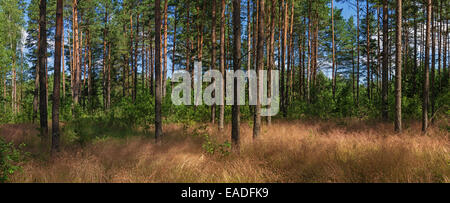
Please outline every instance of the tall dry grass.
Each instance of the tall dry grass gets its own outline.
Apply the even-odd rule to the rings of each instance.
[[[138,136],[131,136],[124,138],[109,138],[97,140],[82,147],[74,145],[65,146],[58,156],[51,158],[41,151],[34,131],[29,133],[31,126],[1,126],[0,134],[10,140],[27,142],[32,155],[29,160],[22,163],[23,171],[15,174],[11,178],[11,182],[446,182],[450,182],[450,144],[448,131],[434,127],[430,128],[427,136],[420,133],[420,123],[410,122],[402,134],[393,134],[393,124],[375,123],[347,120],[339,121],[276,121],[270,126],[263,126],[260,139],[253,141],[251,134],[251,126],[243,124],[241,130],[242,135],[241,151],[227,156],[207,154],[202,148],[203,138],[192,135],[196,127],[186,129],[179,125],[166,125],[164,129],[165,135],[163,144],[155,145],[152,137]],[[209,134],[220,143],[229,139],[230,125],[222,132],[218,132],[215,126],[207,126],[203,133]],[[28,131],[20,133],[21,129],[28,129]]]

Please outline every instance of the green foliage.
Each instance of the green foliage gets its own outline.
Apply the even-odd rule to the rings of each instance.
[[[222,143],[217,140],[216,137],[214,137],[210,135],[206,132],[207,126],[208,125],[201,125],[199,126],[194,128],[193,132],[190,135],[194,137],[198,137],[202,139],[203,140],[202,147],[202,148],[206,154],[213,155],[228,156],[231,152],[231,143],[227,140]]]
[[[28,153],[24,153],[22,150],[23,147],[25,147],[25,144],[18,145],[20,146],[16,148],[12,142],[6,142],[1,136],[0,139],[0,183],[6,182],[8,181],[8,177],[17,171],[20,171],[21,169],[19,162],[23,160]]]
[[[93,140],[106,138],[109,137],[123,138],[129,136],[142,134],[136,130],[136,129],[126,125],[125,124],[119,125],[120,121],[111,122],[107,116],[103,115],[94,116],[86,117],[75,119],[69,122],[64,126],[62,130],[64,143],[68,144],[75,143],[82,145],[82,146],[93,141]]]
[[[204,140],[202,147],[206,153],[211,155],[218,154],[222,156],[228,156],[231,152],[231,144],[228,140],[222,143],[217,142],[217,140],[213,137],[207,134],[203,134],[202,136]]]

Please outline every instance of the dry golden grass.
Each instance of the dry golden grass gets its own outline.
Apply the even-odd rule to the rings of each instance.
[[[242,142],[240,154],[233,154],[226,156],[207,154],[202,148],[203,138],[191,136],[193,128],[185,129],[180,125],[164,125],[165,136],[163,144],[155,145],[152,137],[130,136],[126,138],[111,138],[95,141],[84,146],[64,146],[60,154],[52,158],[39,151],[39,142],[31,125],[1,126],[0,135],[16,142],[26,142],[33,156],[23,163],[23,171],[15,174],[11,177],[11,182],[446,182],[450,182],[450,144],[448,131],[434,127],[430,128],[427,135],[420,134],[420,123],[410,122],[402,134],[394,134],[392,124],[372,123],[349,120],[338,121],[276,121],[270,126],[263,126],[261,137],[253,142],[251,135],[251,127],[244,123],[241,129]],[[221,133],[217,131],[215,126],[207,126],[205,131],[216,139],[220,143],[229,139],[230,125]]]

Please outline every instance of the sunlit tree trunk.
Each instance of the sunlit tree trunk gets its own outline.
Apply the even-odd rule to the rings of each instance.
[[[356,66],[357,64],[356,75],[356,104],[359,105],[359,84],[360,62],[360,45],[359,41],[360,35],[359,29],[360,25],[359,14],[360,7],[359,6],[359,0],[356,0],[356,4],[357,20],[357,41],[356,39],[357,45],[357,59]]]
[[[108,50],[107,73],[107,98],[106,100],[107,104],[107,108],[108,110],[111,106],[111,42],[108,42]]]
[[[65,45],[64,32],[64,20],[63,18],[62,29],[62,67],[61,71],[62,79],[62,98],[65,98],[65,54],[64,47],[65,49],[64,43]]]
[[[132,100],[134,103],[136,99],[135,90],[136,89],[134,84],[135,78],[135,71],[136,67],[135,60],[135,50],[133,44],[135,40],[134,38],[133,25],[133,14],[130,14],[130,36],[129,49],[131,60],[130,58],[131,66],[131,82],[132,87],[131,92],[132,96]],[[138,14],[137,16],[139,16]]]
[[[155,74],[154,65],[155,57],[154,55],[153,42],[150,42],[150,50],[149,48],[150,54],[150,73],[149,71],[150,77],[150,95],[154,96],[154,72]],[[153,37],[151,41],[154,41],[154,37]]]
[[[366,16],[367,24],[366,22],[367,30],[367,34],[366,32],[367,38],[366,43],[367,59],[367,63],[366,67],[367,71],[367,90],[368,100],[370,103],[371,95],[371,79],[370,60],[370,21],[369,14],[370,16],[369,4],[369,0],[366,0]]]
[[[39,106],[39,74],[40,74],[39,70],[40,64],[38,63],[35,68],[35,79],[34,84],[33,103],[33,111],[32,122],[35,123],[35,118],[36,120],[37,116]],[[6,98],[6,73],[5,76],[5,80],[2,82],[5,84],[3,88],[4,88],[3,95],[4,93],[3,97]],[[38,35],[40,38],[40,27],[39,25],[38,31]],[[40,45],[39,40],[38,45],[38,50],[40,50]],[[3,106],[6,108],[6,105]]]
[[[396,70],[395,93],[395,131],[397,132],[401,132],[402,130],[402,85],[401,87],[402,81],[402,0],[397,0],[397,6],[396,10],[397,14],[396,31]]]
[[[186,71],[190,72],[191,71],[190,68],[191,50],[192,45],[190,39],[191,39],[190,34],[190,1],[187,1],[186,8],[185,8],[187,12],[186,26],[186,29],[185,34],[187,35],[186,44]],[[193,86],[194,81],[193,70],[191,74],[192,75],[191,79],[192,81],[192,85],[190,86],[194,87]]]
[[[383,0],[383,63],[382,84],[382,116],[384,120],[388,120],[388,69],[389,71],[388,64],[389,66],[388,59],[389,55],[388,54],[388,7],[388,1],[387,0]]]
[[[287,115],[286,108],[285,103],[286,105],[285,84],[285,73],[286,63],[285,65],[286,59],[287,40],[288,24],[287,25],[288,17],[288,8],[287,3],[283,0],[281,0],[281,5],[283,9],[283,22],[282,20],[283,28],[282,34],[281,63],[281,79],[280,83],[281,89],[280,88],[281,94],[281,109],[284,117],[288,116]]]
[[[93,76],[92,69],[92,59],[91,36],[91,32],[88,32],[88,36],[87,40],[88,48],[87,52],[88,52],[88,88],[88,103],[90,107],[92,103],[92,74]]]
[[[271,1],[271,5],[270,10],[272,10],[268,13],[271,13],[270,19],[270,40],[269,45],[270,49],[267,51],[270,53],[268,71],[268,77],[267,75],[268,80],[267,85],[267,89],[270,91],[267,91],[268,98],[272,97],[271,96],[271,80],[272,82],[271,76],[272,78],[271,72],[273,68],[274,70],[275,64],[274,60],[275,60],[274,56],[275,38],[274,40],[275,34],[275,26],[276,14],[275,16],[276,8],[276,2],[278,1],[272,0]],[[267,116],[267,121],[268,125],[271,125],[271,116]],[[270,104],[271,100],[269,103],[270,108]]]
[[[80,69],[79,71],[80,65],[80,57],[79,59],[80,54],[79,41],[78,19],[78,2],[77,0],[73,0],[73,35],[73,75],[71,76],[72,80],[72,96],[73,98],[72,113],[75,114],[75,112],[73,108],[74,106],[78,105],[79,99],[79,87]]]
[[[334,25],[334,10],[333,1],[335,0],[331,0],[331,21],[332,39],[332,89],[333,99],[335,99],[336,84],[335,67],[335,42]]]
[[[102,76],[103,82],[103,95],[104,109],[106,109],[108,108],[107,101],[107,93],[108,95],[107,88],[107,83],[106,79],[107,65],[106,61],[107,55],[107,35],[108,29],[107,31],[108,17],[108,10],[106,7],[105,10],[104,22],[103,35],[103,62],[102,60],[103,72]]]
[[[221,19],[220,36],[220,72],[222,73],[222,77],[225,75],[225,8],[226,10],[225,0],[221,0],[221,14],[220,21]],[[221,97],[221,103],[222,103],[219,107],[219,130],[223,130],[224,126],[224,96],[225,82],[223,77],[222,79],[221,86],[222,91],[221,92],[222,96]]]
[[[162,136],[163,131],[162,133],[161,107],[162,98],[161,79],[162,81],[161,74],[161,59],[160,55],[161,49],[159,48],[161,43],[161,25],[160,0],[155,0],[155,47],[157,47],[155,51],[155,66],[156,86],[155,91],[156,89],[155,104],[155,138],[156,142],[161,142]]]
[[[295,57],[292,56],[294,55],[293,50],[293,41],[294,35],[293,37],[294,13],[294,1],[290,1],[291,5],[290,18],[288,22],[289,22],[289,36],[287,62],[287,74],[286,72],[287,78],[287,84],[285,96],[285,108],[287,108],[287,107],[292,98],[292,90],[293,74],[294,64],[291,60]]]
[[[379,80],[381,68],[381,45],[380,41],[381,37],[380,33],[381,27],[380,28],[381,24],[380,22],[381,14],[380,7],[377,6],[377,66],[376,81],[377,93],[381,92],[379,91],[380,87]]]
[[[168,26],[168,0],[165,0],[164,5],[164,24],[163,28],[164,36],[164,51],[163,66],[162,89],[162,95],[164,98],[166,94],[166,90],[167,72],[167,46]],[[177,20],[176,18],[175,20]]]
[[[212,16],[211,20],[212,24],[211,43],[211,70],[216,70],[216,0],[212,0]],[[215,122],[215,118],[216,106],[214,103],[211,107],[211,123],[214,124]],[[216,85],[215,80],[211,81],[214,86]],[[217,94],[215,93],[217,92],[213,92],[213,95]]]
[[[438,37],[438,69],[439,87],[439,91],[441,91],[442,85],[441,80],[442,82],[441,73],[441,57],[442,51],[441,53],[442,37],[442,24],[443,26],[442,18],[443,20],[442,11],[442,4],[443,4],[442,0],[439,3],[439,19],[437,20],[439,24]]]
[[[435,92],[436,94],[435,87],[435,52],[436,42],[435,44],[436,36],[435,24],[436,20],[434,8],[433,7],[431,14],[432,15],[431,20],[432,18],[431,25],[431,66],[430,83],[430,87],[431,93],[430,91],[431,96],[430,101],[431,105],[431,112],[429,113],[433,114],[435,109],[434,110],[435,104]]]
[[[175,59],[176,47],[177,25],[177,20],[174,20],[174,28],[173,39],[172,56],[172,69],[171,73],[172,77],[173,77],[175,66]],[[177,7],[175,7],[174,12],[174,19],[177,19]],[[173,82],[171,82],[171,89],[173,89]]]
[[[427,10],[426,15],[427,13],[426,27],[425,58],[424,74],[423,93],[422,114],[422,132],[426,132],[428,125],[428,114],[429,92],[429,60],[430,44],[431,24],[432,4],[432,0],[427,0],[426,5]]]
[[[252,63],[251,62],[252,56],[251,58],[252,52],[252,42],[251,44],[252,36],[252,32],[251,27],[252,23],[251,22],[251,0],[247,0],[247,33],[248,37],[247,42],[247,64],[248,76],[249,76]],[[251,91],[249,87],[249,95],[251,95]]]
[[[257,102],[255,107],[254,118],[253,134],[253,138],[255,138],[259,137],[261,129],[261,107],[260,94],[259,89],[263,87],[261,87],[262,82],[259,82],[263,79],[259,77],[260,73],[263,69],[264,65],[264,47],[265,35],[264,31],[265,27],[265,0],[259,0],[259,13],[258,32],[257,55],[256,61],[257,65],[257,85],[256,100]],[[236,94],[235,97],[237,97]]]
[[[416,15],[415,13],[413,18],[414,28],[414,62],[413,69],[411,77],[412,85],[412,89],[415,90],[416,90],[416,76],[418,67],[417,60],[420,60],[418,59],[417,42],[418,44],[417,35],[417,29],[418,25],[416,23]]]

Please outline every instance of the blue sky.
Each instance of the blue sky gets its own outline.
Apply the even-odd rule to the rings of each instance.
[[[354,7],[348,3],[338,2],[336,2],[334,3],[336,8],[343,9],[343,10],[342,14],[345,19],[347,19],[351,17],[356,15],[356,11]]]

